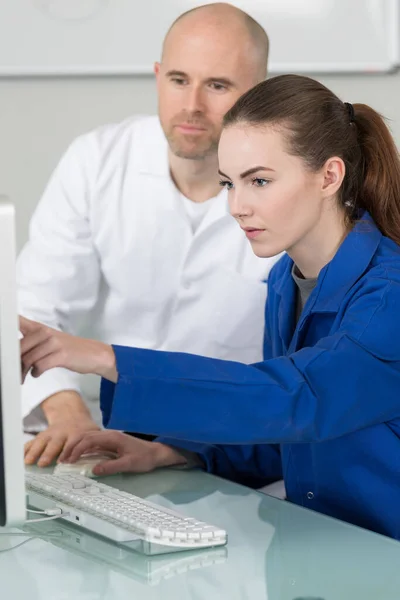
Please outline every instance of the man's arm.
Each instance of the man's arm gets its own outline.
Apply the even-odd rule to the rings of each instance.
[[[92,190],[96,167],[96,146],[87,135],[74,141],[63,157],[54,172],[31,220],[29,240],[23,249],[17,261],[18,304],[20,313],[60,330],[76,333],[84,315],[93,307],[97,300],[100,277],[100,264],[92,242],[92,233],[89,219]],[[47,398],[63,390],[74,390],[79,393],[79,378],[64,368],[46,374],[40,381],[29,377],[23,387],[23,417],[27,415]]]
[[[100,276],[100,264],[93,245],[89,218],[93,184],[97,162],[97,146],[88,135],[72,143],[55,170],[31,220],[29,241],[22,251],[17,262],[18,303],[20,312],[58,329],[76,333],[83,315],[88,313],[97,300]],[[23,417],[27,417],[36,407],[41,407],[50,429],[42,433],[27,445],[26,461],[30,463],[41,457],[41,464],[45,465],[56,457],[63,440],[79,427],[90,429],[98,428],[92,421],[80,395],[79,376],[65,369],[54,369],[39,380],[28,376],[22,390]],[[24,425],[29,426],[29,418]]]

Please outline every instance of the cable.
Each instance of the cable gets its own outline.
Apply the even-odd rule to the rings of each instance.
[[[60,518],[61,517],[69,516],[69,512],[64,512],[61,508],[55,507],[57,508],[51,508],[43,510],[26,509],[27,513],[42,514],[47,516],[39,519],[27,519],[26,524],[46,521]]]
[[[60,516],[65,514],[61,508],[57,508],[41,510],[37,510],[29,509],[28,508],[25,510],[29,513],[42,514],[44,514],[48,516],[56,516],[54,515]]]
[[[36,519],[27,519],[25,525],[58,519],[69,515],[69,513],[64,511],[60,508],[56,508],[41,510],[36,510],[26,508],[27,513],[42,514],[47,516],[42,518]],[[6,549],[0,550],[0,554],[17,548],[36,538],[43,539],[55,537],[59,537],[58,536],[46,534],[44,535],[38,534],[33,536],[29,533],[15,532],[0,532],[0,535],[15,536],[21,536],[29,538],[16,545]],[[64,532],[60,531],[61,535],[62,536]]]
[[[28,519],[26,522],[26,524],[35,523],[41,522],[48,521],[61,518],[62,517],[69,516],[70,513],[66,512],[62,512],[61,514],[51,515],[53,516],[48,516],[44,518],[36,519]]]
[[[0,536],[5,535],[9,537],[18,537],[16,536],[24,537],[29,538],[9,548],[3,549],[0,550],[0,553],[4,553],[15,549],[37,538],[40,539],[49,539],[62,537],[66,534],[60,529],[59,531],[50,532],[46,534],[40,534],[32,535],[31,533],[15,532],[0,532]]]
[[[52,534],[51,533],[47,534],[42,534],[38,533],[34,535],[33,535],[29,532],[24,533],[22,532],[0,532],[0,536],[1,535],[12,537],[17,537],[17,536],[33,538],[41,538],[45,539],[48,538],[61,537],[65,537],[65,535],[63,531],[59,530],[60,531],[57,531]]]
[[[34,538],[31,537],[11,547],[6,549],[0,550],[0,553],[4,553],[15,549],[29,542]]]

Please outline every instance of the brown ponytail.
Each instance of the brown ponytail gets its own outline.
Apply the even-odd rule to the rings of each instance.
[[[397,149],[391,134],[381,116],[369,106],[364,104],[354,104],[356,126],[364,164],[363,175],[361,181],[360,198],[362,202],[362,207],[367,209],[382,232],[400,245],[400,163]]]
[[[307,77],[292,75],[283,75],[262,82],[240,97],[224,118],[224,128],[239,122],[257,126],[269,123],[281,126],[286,137],[289,151],[303,159],[308,168],[314,171],[319,170],[331,156],[342,157],[346,167],[346,173],[339,194],[339,201],[343,206],[350,221],[354,223],[363,209],[368,211],[383,234],[400,244],[400,162],[398,152],[391,134],[382,117],[369,106],[362,104],[347,105],[321,83]]]

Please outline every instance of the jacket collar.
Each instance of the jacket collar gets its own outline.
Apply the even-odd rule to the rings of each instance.
[[[366,270],[378,248],[382,235],[369,213],[365,211],[342,243],[333,259],[319,273],[317,286],[309,299],[313,301],[306,312],[337,312],[345,296],[354,284]],[[293,299],[295,287],[290,274],[294,262],[286,255],[286,263],[283,276],[274,285],[275,292],[283,298],[286,291]]]
[[[364,273],[373,259],[382,237],[381,233],[369,213],[365,211],[343,242],[331,262],[322,269],[318,278],[317,292],[313,312],[336,312],[339,308],[349,290]]]
[[[311,313],[337,313],[346,295],[353,285],[363,274],[373,258],[382,237],[380,232],[369,214],[365,212],[345,239],[332,260],[321,270],[316,287],[309,298],[298,322],[294,325],[295,306],[296,300],[296,286],[291,274],[293,262],[287,255],[281,260],[284,261],[280,279],[274,284],[274,289],[280,298],[277,317],[279,334],[281,339],[284,353],[297,351],[302,331]]]

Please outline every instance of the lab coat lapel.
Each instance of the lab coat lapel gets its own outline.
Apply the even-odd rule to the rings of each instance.
[[[176,230],[176,236],[182,238],[181,244],[190,245],[193,235],[184,208],[180,199],[180,195],[171,177],[168,155],[168,144],[158,120],[153,123],[150,132],[148,124],[143,125],[143,131],[139,132],[141,148],[141,153],[135,156],[136,165],[143,183],[140,187],[142,191],[143,212],[149,209],[158,213],[153,215],[154,222],[161,220],[161,229],[166,228],[170,234],[171,229]]]
[[[205,215],[196,232],[194,238],[201,238],[209,229],[215,225],[219,227],[219,221],[222,219],[233,219],[229,212],[227,192],[224,188],[218,195],[215,202],[212,203],[212,205]]]
[[[174,184],[170,175],[170,170],[168,156],[168,145],[160,124],[158,120],[153,123],[153,129],[150,133],[147,126],[140,135],[142,151],[137,158],[139,171],[142,175],[149,174],[154,181],[154,193],[158,177],[162,181],[159,185],[161,194],[156,194],[163,209],[169,209],[175,211],[175,219],[179,215],[178,219],[185,222],[188,234],[190,232],[193,242],[199,240],[203,243],[203,235],[208,232],[211,227],[222,219],[231,219],[228,206],[227,192],[224,188],[218,195],[218,200],[210,207],[194,235],[193,234],[183,204],[181,200],[179,191]],[[165,192],[166,188],[170,191],[167,195]],[[165,183],[168,178],[168,184]]]

